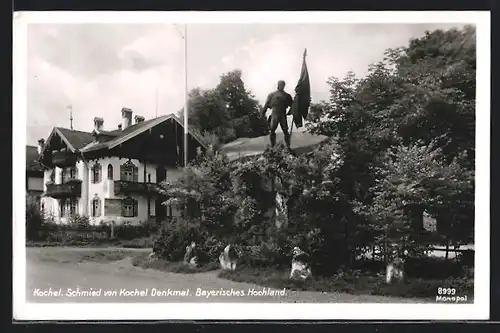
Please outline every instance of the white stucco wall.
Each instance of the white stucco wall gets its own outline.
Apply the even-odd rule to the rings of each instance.
[[[41,205],[43,209],[43,211],[46,217],[50,217],[49,216],[54,218],[55,222],[59,222],[59,205],[57,200],[53,198],[45,196],[42,196],[41,201]],[[43,191],[45,192],[47,188],[47,184],[50,180],[50,176],[52,172],[52,170],[45,170],[44,172],[43,187]]]
[[[79,160],[76,165],[77,167],[77,177],[82,180],[82,192],[77,205],[78,214],[88,216],[92,224],[98,224],[102,222],[109,222],[114,221],[118,224],[128,222],[135,224],[148,220],[148,205],[147,196],[131,195],[133,199],[137,200],[138,206],[138,216],[132,218],[117,216],[104,216],[105,199],[120,199],[126,197],[114,195],[114,180],[120,180],[120,166],[129,161],[127,158],[108,157],[96,160],[88,161]],[[152,175],[150,178],[152,183],[156,183],[156,165],[146,163],[146,166],[137,160],[132,159],[131,162],[138,167],[138,182],[143,182],[148,180],[148,174]],[[66,223],[65,219],[59,217],[60,208],[58,200],[50,197],[43,197],[42,202],[46,214],[50,214],[55,217],[56,222],[61,223]],[[91,174],[92,166],[98,162],[101,166],[101,181],[95,184],[91,182]],[[94,217],[90,216],[92,211],[92,199],[97,196],[101,201],[101,212],[100,216]],[[182,169],[176,168],[167,168],[167,180],[175,180],[179,178],[182,173]],[[55,176],[55,184],[61,184],[61,169],[56,167]],[[150,215],[155,217],[155,196],[150,199]],[[46,191],[46,184],[50,179],[51,170],[46,170],[44,176],[43,187]],[[108,181],[108,165],[113,166],[113,179]],[[145,168],[146,176],[144,173]]]

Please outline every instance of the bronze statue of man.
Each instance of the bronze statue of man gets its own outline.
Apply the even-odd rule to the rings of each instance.
[[[283,131],[286,145],[290,149],[290,133],[288,132],[287,115],[287,109],[292,106],[293,100],[290,94],[284,91],[285,83],[283,80],[280,80],[277,85],[277,91],[273,92],[269,94],[267,100],[262,109],[261,114],[263,118],[268,108],[272,108],[272,113],[269,120],[270,133],[270,137],[271,145],[275,146],[276,142],[276,130],[279,124]]]

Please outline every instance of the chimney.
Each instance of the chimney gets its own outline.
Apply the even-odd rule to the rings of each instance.
[[[45,140],[43,138],[38,140],[38,145],[37,150],[39,155],[40,155],[44,147]]]
[[[122,130],[124,130],[127,128],[132,125],[132,115],[133,111],[131,109],[123,107],[121,111],[122,115]]]
[[[135,121],[136,124],[144,121],[146,119],[142,116],[137,115],[134,117]]]
[[[118,124],[118,129],[121,130],[122,128],[122,124]]]
[[[102,130],[103,126],[104,119],[99,117],[95,117],[94,120],[94,129],[99,131]]]

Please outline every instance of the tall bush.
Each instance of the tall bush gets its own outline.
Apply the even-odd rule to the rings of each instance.
[[[26,238],[29,240],[37,240],[37,235],[41,228],[44,222],[44,218],[39,206],[35,201],[28,197],[26,199]]]

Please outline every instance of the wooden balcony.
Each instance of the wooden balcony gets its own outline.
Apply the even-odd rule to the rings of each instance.
[[[45,194],[47,196],[55,198],[60,198],[81,197],[81,180],[74,179],[62,184],[47,183],[47,188]]]
[[[52,152],[52,164],[57,166],[62,167],[74,166],[77,161],[77,155],[71,152],[67,151],[56,151]]]
[[[155,195],[159,193],[160,187],[157,183],[146,183],[120,180],[116,180],[114,183],[114,191],[115,195],[128,195],[132,194],[147,195]]]

